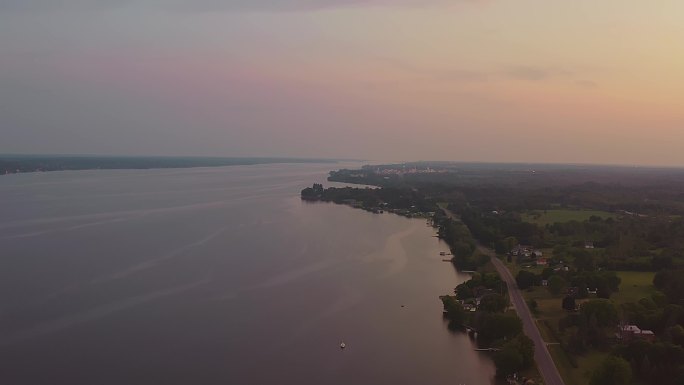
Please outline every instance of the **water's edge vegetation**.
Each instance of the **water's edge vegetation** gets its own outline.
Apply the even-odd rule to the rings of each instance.
[[[378,214],[387,212],[410,217],[419,217],[428,218],[430,222],[437,230],[437,236],[448,244],[452,254],[451,263],[460,271],[473,273],[471,278],[454,289],[453,295],[440,296],[444,309],[443,316],[449,321],[448,326],[450,330],[476,334],[481,350],[491,352],[496,368],[497,377],[526,383],[529,378],[516,375],[524,370],[526,376],[539,380],[539,376],[534,369],[534,345],[531,339],[523,333],[521,320],[510,307],[507,287],[489,261],[490,257],[477,251],[477,242],[464,224],[447,216],[444,210],[437,205],[425,199],[416,191],[402,191],[390,189],[351,188],[324,188],[322,184],[316,184],[301,191],[301,199],[309,201],[320,201],[344,204]]]
[[[516,328],[511,320],[508,334],[488,335],[489,322],[504,322],[506,297],[488,263],[489,258],[478,251],[477,244],[492,249],[514,276],[518,287],[538,321],[537,326],[565,383],[569,385],[621,384],[636,381],[646,384],[678,384],[684,381],[684,310],[681,302],[684,292],[684,203],[680,193],[684,187],[684,169],[568,165],[494,164],[471,164],[440,162],[419,162],[364,167],[356,170],[331,171],[329,181],[375,185],[380,189],[325,189],[321,186],[304,190],[301,198],[346,204],[373,212],[392,212],[411,217],[428,217],[439,229],[439,235],[450,245],[454,264],[462,271],[473,271],[473,278],[456,289],[455,295],[442,297],[446,313],[453,325],[477,331],[481,338],[490,337],[493,349],[502,349],[494,354],[498,374],[502,376],[527,367],[522,341],[508,347],[497,338],[513,343]],[[445,217],[444,210],[457,214],[458,220]]]

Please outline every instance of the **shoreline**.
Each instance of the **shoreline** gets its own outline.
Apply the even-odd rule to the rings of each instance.
[[[336,159],[257,157],[186,157],[180,156],[176,157],[164,156],[104,156],[82,155],[0,155],[0,175],[7,175],[46,172],[102,170],[146,170],[169,169],[181,169],[211,167],[243,166],[273,164],[337,164],[344,161]]]

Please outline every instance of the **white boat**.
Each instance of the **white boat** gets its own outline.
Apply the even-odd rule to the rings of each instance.
[[[346,347],[346,344],[343,342],[340,343],[340,348],[343,349]]]

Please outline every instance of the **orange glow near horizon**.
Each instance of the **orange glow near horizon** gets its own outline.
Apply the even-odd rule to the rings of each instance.
[[[359,158],[614,163],[684,165],[684,109],[684,1],[663,0],[656,3],[630,0],[548,2],[544,0],[487,0],[377,2],[375,6],[340,0],[336,5],[320,9],[256,10],[151,14],[155,30],[144,16],[129,22],[133,32],[125,34],[113,20],[127,15],[128,10],[102,11],[103,26],[85,26],[102,35],[103,42],[70,35],[61,38],[70,49],[58,54],[51,50],[42,64],[26,63],[16,52],[45,49],[39,44],[21,43],[6,49],[0,62],[28,83],[39,77],[49,83],[67,81],[77,94],[101,94],[117,101],[135,97],[168,114],[168,122],[145,116],[131,122],[135,127],[158,126],[161,131],[177,122],[193,121],[193,129],[210,143],[202,144],[179,124],[173,134],[176,141],[162,151],[172,153],[180,147],[192,153],[222,155],[268,155]],[[22,15],[29,21],[43,16]],[[23,140],[24,146],[30,150],[30,140]]]

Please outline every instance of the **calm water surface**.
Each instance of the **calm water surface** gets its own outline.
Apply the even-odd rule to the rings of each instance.
[[[88,384],[305,384],[491,384],[495,368],[487,357],[474,351],[474,343],[467,335],[450,333],[441,317],[440,296],[468,277],[458,273],[438,255],[446,249],[423,220],[408,219],[388,214],[376,215],[334,204],[306,203],[299,200],[299,191],[315,182],[324,182],[331,165],[303,165],[268,165],[176,170],[92,171],[25,174],[0,177],[0,384]],[[347,349],[339,349],[340,340],[346,341]]]

